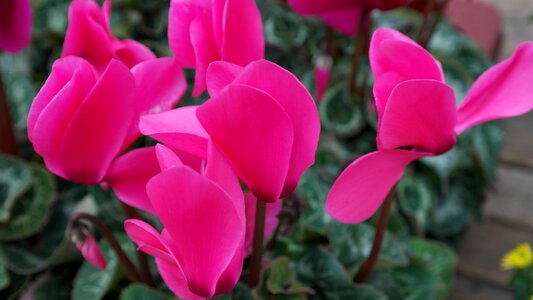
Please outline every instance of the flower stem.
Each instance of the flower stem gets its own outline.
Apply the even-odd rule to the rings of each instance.
[[[387,196],[382,206],[371,250],[370,254],[368,258],[363,264],[359,271],[354,278],[354,282],[359,283],[364,282],[368,276],[371,272],[379,256],[383,240],[386,230],[391,208],[395,198],[395,192],[396,188],[394,186]]]
[[[417,41],[418,39],[419,45],[424,39],[424,35],[427,29],[428,23],[430,18],[429,18],[431,14],[434,9],[435,4],[435,0],[428,0],[424,9],[423,18],[419,31]]]
[[[145,253],[141,251],[136,251],[137,260],[139,265],[141,276],[144,283],[150,286],[155,287],[155,283],[151,275],[147,257]],[[126,204],[121,201],[119,201],[121,204],[125,215],[127,219],[134,219],[143,220],[140,215],[136,209]]]
[[[420,43],[419,43],[422,47],[427,48],[436,30],[438,25],[443,18],[446,7],[449,1],[450,0],[445,0],[440,3],[437,6],[435,19],[424,38],[420,40]]]
[[[7,98],[4,87],[0,72],[0,153],[3,153],[13,155],[17,155],[17,145],[14,132],[12,121],[9,111],[9,107],[7,102]]]
[[[250,274],[248,280],[248,285],[251,287],[256,287],[260,281],[262,261],[263,249],[264,233],[266,214],[266,203],[258,199],[257,203],[255,220],[254,233],[253,245],[251,259],[250,270]]]
[[[123,250],[113,234],[105,224],[95,216],[85,213],[76,213],[71,219],[68,226],[67,231],[69,235],[73,227],[79,222],[85,221],[91,223],[109,243],[113,249],[117,256],[120,262],[123,266],[128,276],[132,282],[142,282],[141,277],[138,272],[134,265]]]
[[[360,67],[362,57],[365,51],[365,47],[368,34],[366,31],[368,30],[368,24],[364,24],[367,20],[369,12],[368,8],[364,7],[361,11],[357,29],[357,34],[353,37],[354,51],[352,58],[352,67],[350,75],[349,84],[349,90],[352,95],[355,95],[357,91],[357,79]]]

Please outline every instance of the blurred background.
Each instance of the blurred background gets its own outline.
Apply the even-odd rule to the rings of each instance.
[[[499,159],[494,186],[488,194],[487,201],[484,209],[486,218],[481,222],[473,222],[458,247],[459,258],[458,273],[455,287],[449,299],[512,299],[512,293],[509,289],[509,283],[512,273],[501,270],[498,261],[507,251],[522,242],[533,243],[533,140],[531,136],[533,129],[533,112],[517,118],[500,121],[505,133],[505,140],[503,149]],[[524,41],[533,40],[533,0],[480,0],[496,9],[501,16],[501,24],[502,36],[497,58],[502,59],[509,56],[517,45]],[[497,23],[497,20],[492,20],[488,23]]]

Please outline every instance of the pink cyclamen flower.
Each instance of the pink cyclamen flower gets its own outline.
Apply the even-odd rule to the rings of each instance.
[[[302,173],[314,163],[320,130],[320,121],[316,106],[310,94],[299,80],[288,71],[273,63],[262,59],[249,64],[245,68],[226,62],[216,62],[211,64],[207,73],[207,84],[211,99],[198,108],[196,114],[200,123],[216,145],[220,148],[235,170],[239,177],[257,198],[264,201],[273,202],[290,193],[295,189]]]
[[[16,53],[27,47],[31,41],[32,23],[32,12],[30,0],[2,0],[0,3],[0,50]]]
[[[90,63],[80,57],[64,57],[54,63],[51,74],[33,101],[28,118],[28,135],[37,153],[43,156],[46,165],[53,173],[66,179],[85,184],[95,184],[101,181],[115,157],[137,138],[141,135],[137,124],[141,115],[170,109],[178,102],[186,87],[184,76],[181,69],[173,59],[167,58],[149,60],[137,65],[131,70],[118,60],[112,59],[100,75]]]
[[[206,89],[205,77],[208,66],[213,61],[221,60],[244,66],[252,61],[264,58],[264,37],[260,13],[254,0],[172,0],[169,15],[169,25],[168,36],[170,48],[175,56],[185,68],[196,68],[195,84],[193,95],[198,96]]]
[[[80,233],[79,239],[74,242],[77,248],[85,259],[94,266],[102,271],[106,269],[106,260],[98,243],[90,231],[85,227],[80,227]]]
[[[330,78],[331,73],[332,59],[330,56],[320,56],[316,59],[314,77],[315,81],[315,89],[316,101],[321,102],[327,90]]]
[[[117,59],[130,68],[143,61],[155,58],[155,54],[145,46],[133,40],[128,39],[124,40],[120,40],[112,35],[109,23],[111,11],[111,4],[110,0],[105,0],[102,10],[95,0],[73,0],[69,9],[69,21],[64,43],[63,48],[62,57],[71,56],[76,56],[84,58],[92,64],[98,72],[102,72],[107,66],[111,59]]]
[[[259,200],[251,193],[245,193],[245,204],[246,226],[245,249],[247,254],[249,254],[252,248],[253,244],[253,240],[255,225],[256,210],[257,204]],[[282,207],[282,201],[278,201],[273,203],[267,203],[266,208],[265,227],[264,232],[264,236],[267,237],[272,234],[277,227],[279,223],[278,217],[281,211]]]
[[[370,55],[371,66],[375,78],[374,93],[379,118],[377,141],[378,151],[370,153],[361,157],[348,166],[335,182],[327,198],[326,209],[330,215],[339,221],[347,223],[357,223],[368,219],[379,207],[392,187],[399,181],[406,166],[414,160],[427,156],[435,156],[445,153],[455,145],[456,136],[468,128],[487,121],[520,115],[527,112],[533,108],[533,87],[530,83],[533,73],[533,42],[522,43],[510,58],[489,69],[476,80],[460,106],[456,109],[456,101],[452,88],[444,83],[444,78],[440,63],[432,57],[430,53],[402,34],[392,29],[382,28],[375,32],[371,42]]]
[[[156,213],[165,227],[161,234],[144,222],[136,220],[127,220],[125,224],[126,232],[137,245],[139,250],[154,256],[159,270],[168,287],[178,296],[187,299],[203,299],[226,293],[232,290],[241,275],[244,256],[245,228],[246,224],[245,217],[244,196],[238,180],[231,167],[215,145],[209,142],[207,163],[204,170],[198,172],[183,164],[177,156],[167,148],[159,148],[167,150],[157,152],[157,156],[162,172],[151,179],[147,185],[147,192]]]
[[[289,3],[296,12],[302,15],[314,15],[318,16],[329,26],[348,36],[353,36],[357,31],[359,22],[368,27],[369,13],[372,9],[387,10],[393,9],[402,6],[406,6],[410,0],[289,0]],[[367,19],[362,22],[360,20],[363,11],[367,12],[363,17]]]

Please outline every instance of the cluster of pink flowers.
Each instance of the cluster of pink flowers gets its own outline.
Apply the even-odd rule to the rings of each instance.
[[[101,9],[94,0],[73,0],[69,12],[69,23],[61,58],[54,63],[50,76],[34,100],[28,119],[29,138],[51,172],[68,180],[84,184],[98,184],[111,187],[121,201],[157,216],[165,228],[160,232],[141,220],[127,220],[124,229],[140,250],[154,256],[161,276],[174,294],[186,299],[205,299],[231,291],[240,277],[244,259],[250,251],[257,201],[267,201],[267,235],[275,229],[282,199],[294,191],[301,176],[314,162],[320,131],[320,122],[315,102],[301,82],[290,72],[264,58],[264,41],[261,17],[254,0],[171,0],[168,39],[174,58],[158,58],[147,47],[133,40],[121,40],[113,36],[110,29],[111,3],[107,0]],[[442,154],[454,146],[457,135],[469,127],[490,120],[522,114],[533,108],[533,87],[530,83],[533,71],[533,43],[522,44],[512,57],[489,70],[477,80],[461,106],[457,109],[453,91],[445,82],[440,64],[424,49],[397,31],[383,28],[376,31],[371,42],[370,59],[375,78],[374,93],[379,114],[378,150],[355,161],[340,175],[328,196],[326,210],[337,220],[351,223],[364,221],[376,211],[391,188],[400,178],[407,164],[422,157]],[[289,0],[295,10],[305,15],[319,15],[330,25],[347,34],[354,34],[360,10],[392,9],[408,1],[362,0]],[[175,108],[188,86],[182,68],[195,68],[194,96],[207,92],[211,98],[201,105]],[[105,261],[93,238],[77,244],[85,257],[100,268],[105,268]],[[142,134],[160,142],[156,146],[128,150]],[[16,46],[5,44],[0,33],[0,46],[13,50]],[[316,75],[327,82],[328,72]],[[321,94],[326,90],[323,83],[319,88]],[[243,192],[241,181],[249,192]]]
[[[171,2],[168,36],[174,58],[157,58],[148,48],[133,40],[120,40],[112,35],[109,24],[111,5],[109,0],[100,8],[94,0],[73,0],[69,10],[69,23],[61,57],[54,63],[52,72],[33,102],[28,119],[28,133],[36,152],[42,156],[48,169],[65,179],[84,184],[98,184],[111,187],[123,202],[157,216],[165,227],[160,233],[142,220],[126,220],[125,230],[142,251],[154,256],[160,273],[169,287],[176,295],[188,299],[204,299],[231,291],[239,279],[244,259],[250,251],[253,236],[257,201],[268,201],[266,235],[276,228],[281,205],[279,199],[293,192],[303,172],[313,164],[320,131],[318,111],[312,97],[300,81],[288,71],[264,59],[264,42],[261,18],[254,0],[175,0]],[[204,105],[175,108],[187,87],[182,68],[195,68],[196,74],[193,95],[199,95],[207,89],[211,98]],[[105,268],[105,262],[94,239],[90,237],[76,244],[86,258],[100,268]],[[142,133],[162,143],[155,146],[128,150],[130,146]],[[240,184],[241,180],[250,192],[244,193]]]

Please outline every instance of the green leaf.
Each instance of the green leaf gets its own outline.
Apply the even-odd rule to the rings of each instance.
[[[4,264],[3,260],[0,259],[0,290],[2,290],[7,287],[10,283],[10,279],[9,274],[6,269]]]
[[[426,227],[430,217],[430,213],[433,206],[433,200],[434,196],[425,180],[420,177],[404,176],[397,186],[397,191],[398,203],[404,213],[416,222],[417,232],[422,232]]]
[[[295,275],[291,267],[291,263],[288,257],[279,257],[271,262],[270,269],[269,267],[270,272],[268,274],[266,282],[266,286],[269,292],[273,294],[294,295],[303,294],[312,292],[313,291],[296,281]]]
[[[107,268],[103,271],[99,270],[87,261],[84,261],[75,278],[73,288],[71,292],[71,300],[98,300],[103,298],[115,279],[119,274],[119,262],[117,257],[109,243],[106,240],[99,243],[107,262]],[[124,251],[129,255],[132,262],[135,250],[135,247],[128,237],[122,234],[114,234]]]
[[[397,268],[392,271],[393,277],[400,287],[401,295],[402,295],[401,299],[418,300],[441,299],[442,291],[447,290],[447,285],[437,276],[425,267],[417,265],[412,265],[407,267]]]
[[[327,224],[331,223],[331,218],[324,209],[325,201],[326,197],[331,185],[326,182],[315,168],[313,168],[304,173],[301,178],[296,192],[302,199],[303,205],[305,205],[305,209],[299,218],[299,223],[304,227],[308,227],[319,232],[325,231]]]
[[[347,137],[355,135],[361,131],[366,123],[361,102],[349,94],[346,87],[346,82],[342,82],[342,83],[328,90],[319,106],[319,110],[322,124],[326,130],[332,131],[335,134],[342,137]]]
[[[503,146],[503,131],[499,126],[493,123],[486,123],[474,128],[473,141],[474,156],[480,167],[484,178],[487,182],[491,183],[494,179],[496,168],[498,162],[497,158]]]
[[[308,297],[310,299],[337,299],[341,300],[366,299],[387,300],[386,296],[370,286],[364,285],[356,285],[351,282],[351,278],[338,260],[329,253],[323,250],[315,248],[309,248],[298,262],[297,267],[298,278],[305,284],[313,289],[316,292]]]
[[[46,268],[75,260],[80,257],[79,251],[75,248],[70,240],[64,236],[70,215],[75,211],[86,211],[87,203],[88,198],[78,203],[79,200],[75,198],[67,198],[59,200],[54,207],[49,221],[43,228],[40,233],[30,239],[14,242],[1,244],[0,248],[8,269],[17,274],[24,275],[34,274]]]
[[[252,292],[250,288],[246,285],[240,282],[238,282],[234,289],[231,292],[231,293],[220,296],[220,300],[254,300],[254,297]]]
[[[135,283],[130,285],[124,289],[122,291],[120,295],[120,300],[165,300],[169,298],[168,296],[158,291],[152,289],[142,284]]]
[[[447,246],[441,243],[422,239],[412,238],[409,244],[409,253],[415,261],[425,266],[430,272],[439,277],[447,284],[448,288],[451,287],[455,265],[457,259],[454,251]]]
[[[375,229],[370,225],[366,223],[362,223],[354,225],[342,224],[334,222],[330,226],[328,231],[332,246],[332,251],[342,264],[353,274],[359,265],[366,259],[370,252],[375,233]],[[388,232],[385,235],[378,262],[377,267],[392,266],[402,266],[408,264],[408,258],[406,252],[405,246],[403,245]]]
[[[31,181],[31,171],[25,163],[15,158],[3,155],[0,155],[0,222],[6,222],[10,217],[11,211],[16,199],[26,191],[30,187]]]
[[[55,191],[54,178],[47,170],[39,166],[35,165],[31,167],[33,180],[32,187],[29,191],[18,199],[12,210],[12,215],[10,221],[6,223],[0,224],[0,240],[14,240],[23,238],[32,235],[42,228],[48,220],[51,212],[51,208],[55,198]]]

